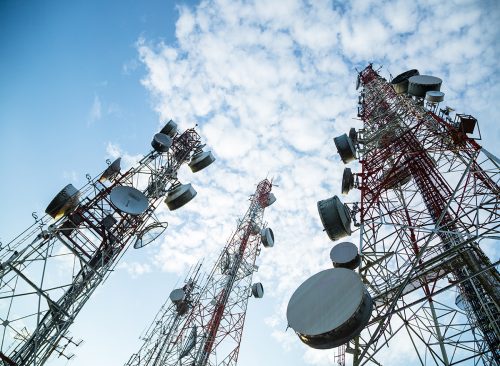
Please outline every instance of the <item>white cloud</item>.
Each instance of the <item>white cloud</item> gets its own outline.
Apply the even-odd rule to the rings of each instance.
[[[181,7],[176,29],[177,43],[173,45],[142,39],[137,44],[140,59],[148,69],[142,83],[150,92],[162,120],[174,119],[182,129],[198,123],[204,140],[213,148],[218,160],[209,168],[193,176],[184,169],[179,176],[184,181],[192,181],[199,195],[183,209],[167,214],[171,226],[154,260],[164,270],[180,272],[203,256],[209,265],[235,227],[235,218],[242,215],[247,207],[247,198],[257,182],[268,175],[275,177],[277,202],[266,211],[266,219],[275,232],[277,243],[272,252],[264,251],[259,258],[259,275],[276,299],[276,314],[267,320],[274,336],[287,348],[293,348],[298,339],[292,332],[283,333],[286,304],[292,292],[307,276],[330,266],[328,254],[332,244],[322,231],[316,207],[317,201],[339,193],[343,166],[335,152],[332,137],[361,125],[356,118],[357,93],[354,88],[356,71],[371,62],[385,66],[381,73],[395,75],[411,68],[442,77],[447,102],[479,117],[482,131],[491,131],[483,143],[498,154],[498,146],[494,145],[500,133],[496,120],[499,114],[491,108],[500,95],[497,61],[499,55],[497,26],[498,8],[487,9],[471,1],[458,2],[368,1],[339,2],[315,1],[308,5],[301,1],[249,1],[207,0],[192,8]],[[304,353],[305,362],[317,365],[333,362],[319,352],[310,350]],[[390,359],[396,364],[412,351],[406,344]],[[353,192],[348,199],[357,200]]]
[[[93,123],[101,119],[102,115],[102,107],[100,98],[96,95],[95,94],[94,99],[92,105],[89,111],[88,120],[88,124],[89,124]]]

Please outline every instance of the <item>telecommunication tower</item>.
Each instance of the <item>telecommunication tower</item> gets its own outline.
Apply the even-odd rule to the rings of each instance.
[[[68,328],[99,284],[105,280],[130,245],[139,248],[149,244],[166,229],[167,223],[155,215],[155,210],[166,195],[165,201],[170,211],[179,208],[195,197],[196,192],[190,184],[181,184],[177,178],[177,172],[183,163],[188,163],[192,171],[196,172],[211,164],[215,160],[210,151],[203,151],[203,145],[195,129],[190,129],[178,134],[176,122],[170,121],[154,137],[152,143],[153,150],[126,172],[121,172],[120,158],[109,164],[103,173],[94,178],[87,175],[88,183],[79,191],[70,183],[54,197],[45,210],[47,214],[40,218],[34,214],[36,223],[0,249],[0,316],[1,332],[0,355],[1,364],[8,366],[42,366],[53,353],[69,359],[74,355],[67,355],[66,348],[71,345],[79,345],[69,334]]]
[[[314,348],[347,347],[346,351],[353,354],[354,365],[384,364],[380,355],[387,346],[397,348],[403,341],[410,343],[416,363],[424,365],[500,365],[500,277],[497,270],[498,260],[492,263],[480,246],[498,241],[500,228],[500,190],[499,186],[500,160],[479,145],[480,131],[476,119],[470,115],[458,114],[451,118],[451,107],[439,108],[445,94],[440,91],[442,80],[411,69],[388,82],[370,65],[358,74],[357,88],[362,87],[359,98],[358,116],[363,122],[363,129],[354,130],[333,139],[344,164],[359,159],[361,170],[358,174],[345,167],[342,179],[342,193],[346,194],[353,188],[360,189],[360,201],[346,205],[336,196],[318,203],[320,218],[329,237],[334,241],[350,235],[359,235],[359,251],[350,243],[339,243],[332,248],[331,257],[335,268],[320,272],[304,282],[296,291],[290,300],[287,312],[289,323],[303,342]],[[310,317],[298,320],[297,313],[316,301],[303,290],[308,285],[317,293],[330,289],[333,294],[324,301],[319,299],[324,311],[313,305],[309,308]],[[330,280],[326,285],[317,278],[326,278]]]
[[[236,365],[240,346],[249,296],[261,298],[265,292],[261,283],[252,283],[252,275],[258,268],[255,263],[261,249],[260,244],[271,248],[274,244],[274,234],[263,222],[264,209],[277,200],[271,192],[272,182],[264,178],[257,186],[256,192],[250,197],[250,206],[222,251],[208,275],[201,279],[198,265],[187,278],[183,287],[172,291],[170,297],[160,310],[143,338],[144,342],[139,351],[131,356],[125,366],[156,366],[179,365],[194,366],[217,365]]]

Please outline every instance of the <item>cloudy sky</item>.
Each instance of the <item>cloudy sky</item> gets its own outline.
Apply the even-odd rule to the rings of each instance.
[[[122,365],[140,344],[138,337],[188,268],[203,256],[208,266],[234,229],[237,217],[243,215],[256,184],[265,177],[274,178],[277,203],[266,211],[265,219],[276,235],[276,247],[262,252],[258,260],[260,268],[254,279],[265,284],[265,299],[250,301],[239,365],[332,365],[334,351],[313,352],[300,343],[292,331],[286,332],[285,310],[288,299],[297,286],[310,275],[330,266],[328,254],[332,244],[321,230],[315,202],[339,193],[342,168],[331,138],[361,124],[356,118],[357,94],[355,88],[356,69],[361,70],[370,62],[382,67],[381,73],[389,78],[411,68],[442,78],[446,104],[478,118],[483,136],[482,145],[500,156],[500,113],[496,108],[500,95],[498,66],[500,9],[497,1],[241,1],[219,0],[196,2],[147,1],[126,0],[113,2],[89,1],[68,2],[52,1],[29,3],[5,1],[0,4],[0,126],[2,179],[0,183],[0,241],[6,242],[32,223],[31,212],[42,212],[55,193],[67,183],[83,186],[86,172],[94,176],[105,167],[105,159],[122,155],[128,163],[149,151],[151,136],[171,117],[183,130],[197,124],[202,137],[217,158],[216,164],[195,175],[183,168],[179,178],[193,184],[199,196],[180,211],[166,213],[170,225],[164,238],[139,252],[130,248],[115,272],[86,305],[71,330],[74,336],[85,340],[70,365]],[[386,365],[397,365],[409,356],[402,350],[396,350]],[[352,191],[345,201],[356,201],[358,194]],[[58,359],[48,365],[66,364]]]

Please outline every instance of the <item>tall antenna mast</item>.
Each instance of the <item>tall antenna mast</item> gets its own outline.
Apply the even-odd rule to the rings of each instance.
[[[255,263],[261,249],[260,244],[271,248],[274,244],[274,236],[272,230],[266,227],[263,221],[264,209],[276,200],[271,192],[272,182],[264,178],[257,186],[256,192],[250,197],[250,207],[242,219],[238,221],[237,229],[221,252],[215,264],[204,281],[188,279],[183,287],[172,291],[169,299],[157,315],[145,337],[145,341],[139,351],[131,357],[126,366],[188,365],[193,366],[218,365],[236,365],[237,361],[249,297],[261,298],[265,292],[261,283],[252,284],[253,273],[258,269]]]
[[[204,152],[200,137],[193,128],[177,134],[177,125],[170,120],[161,131],[154,136],[152,143],[153,150],[127,171],[122,174],[119,158],[109,165],[102,174],[94,178],[87,176],[89,182],[79,191],[70,183],[48,204],[46,211],[47,215],[40,218],[34,215],[36,223],[2,248],[0,254],[0,320],[1,328],[0,359],[4,365],[15,366],[27,365],[34,366],[43,365],[53,353],[65,356],[64,352],[71,339],[68,335],[68,329],[97,286],[105,280],[130,245],[139,248],[145,246],[161,234],[167,228],[167,223],[159,219],[154,213],[163,198],[171,211],[181,207],[195,197],[196,192],[190,184],[181,184],[177,178],[177,172],[182,164],[188,163],[193,172],[199,171],[212,163],[215,159],[209,151]]]
[[[289,322],[304,342],[315,348],[330,348],[347,344],[346,352],[353,353],[354,365],[381,364],[381,354],[386,346],[396,347],[401,335],[410,338],[414,355],[422,365],[452,365],[467,362],[476,365],[500,365],[500,277],[496,267],[499,261],[492,263],[479,246],[498,239],[500,228],[499,160],[476,142],[481,136],[477,120],[469,115],[457,114],[453,120],[450,116],[451,108],[438,108],[445,95],[440,91],[441,79],[410,70],[397,76],[389,83],[370,65],[358,74],[357,87],[362,87],[359,99],[358,116],[363,122],[363,129],[351,131],[333,140],[344,164],[359,158],[362,170],[358,174],[345,167],[342,183],[342,193],[347,194],[353,187],[360,190],[361,202],[343,205],[337,196],[318,202],[320,217],[331,241],[357,233],[360,238],[360,262],[357,280],[343,268],[328,269],[339,279],[332,289],[356,283],[358,293],[341,294],[329,303],[345,307],[342,316],[330,309],[322,316],[328,320],[321,335],[313,332],[317,314],[306,324],[297,323],[293,313],[306,302],[299,288],[289,302]],[[341,243],[332,249],[333,266],[338,267],[345,255],[333,256],[334,251]],[[353,299],[357,306],[341,305],[346,296]]]

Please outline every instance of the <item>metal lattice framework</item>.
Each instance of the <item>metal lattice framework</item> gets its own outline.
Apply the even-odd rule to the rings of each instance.
[[[252,275],[258,268],[255,264],[257,256],[260,254],[261,230],[264,226],[263,217],[265,208],[273,201],[269,201],[272,183],[266,179],[258,183],[256,191],[250,198],[250,207],[238,224],[237,228],[222,251],[210,272],[204,280],[200,280],[198,275],[190,276],[182,290],[186,293],[184,300],[176,304],[168,300],[161,309],[144,337],[145,341],[138,352],[131,357],[126,366],[188,365],[193,366],[218,365],[236,365],[238,357],[248,301],[252,293]]]
[[[374,301],[374,309],[368,326],[350,345],[347,352],[354,353],[354,365],[383,364],[380,354],[385,346],[396,347],[403,339],[411,343],[417,363],[424,365],[495,365],[500,363],[500,277],[496,268],[498,261],[492,264],[480,246],[499,240],[500,216],[499,160],[470,138],[453,123],[435,114],[435,108],[424,108],[423,101],[395,92],[394,88],[369,65],[358,75],[361,87],[359,115],[364,123],[356,138],[362,170],[357,176],[362,201],[352,207],[353,214],[359,217],[360,250],[363,261],[359,271]]]
[[[139,238],[143,238],[159,228],[164,229],[167,225],[153,213],[170,188],[178,184],[177,171],[183,163],[189,162],[195,151],[200,151],[202,145],[198,133],[192,128],[180,134],[173,133],[172,144],[166,152],[151,151],[134,166],[124,173],[117,172],[107,180],[100,175],[95,178],[87,177],[89,181],[80,191],[80,203],[73,211],[54,221],[48,214],[39,219],[35,215],[36,223],[2,248],[0,255],[0,321],[1,327],[0,364],[12,366],[17,365],[43,365],[52,353],[69,358],[73,357],[66,353],[66,346],[77,344],[69,334],[68,329],[94,291],[109,275],[129,245]],[[135,187],[147,197],[149,207],[139,215],[128,214],[115,208],[110,199],[111,190],[120,186]]]

